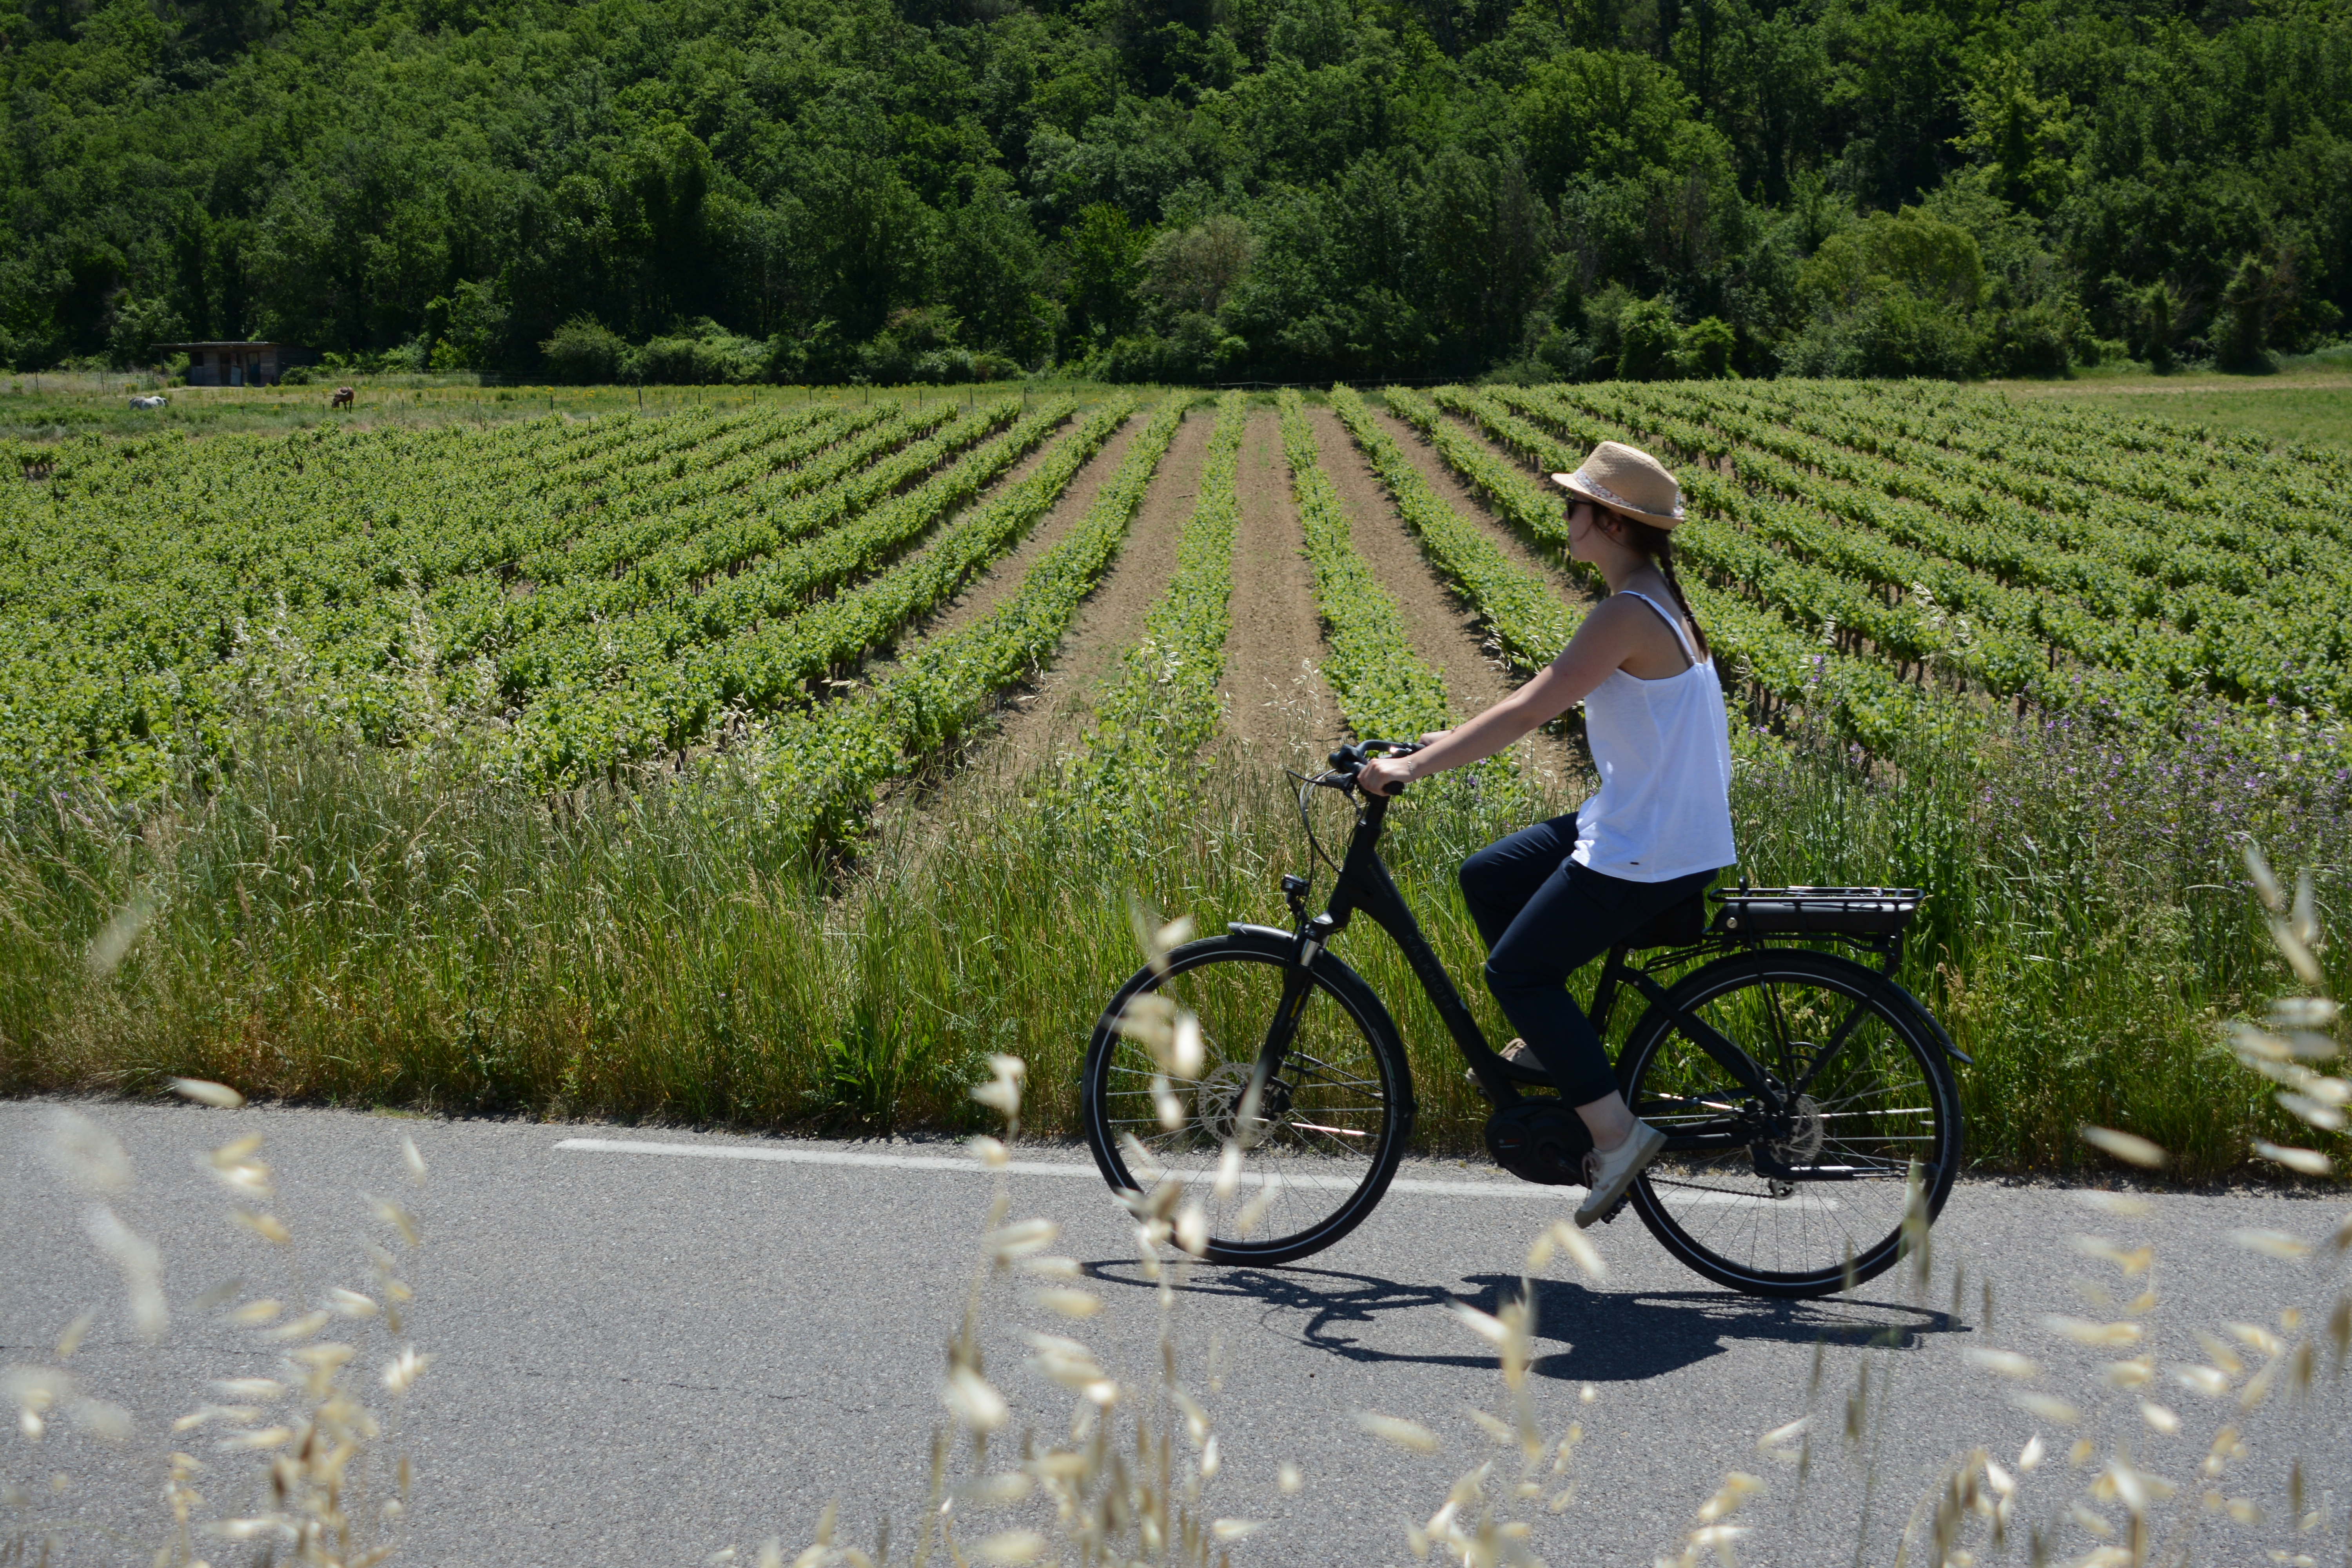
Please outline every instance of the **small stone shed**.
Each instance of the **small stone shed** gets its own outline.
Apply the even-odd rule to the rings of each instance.
[[[294,343],[259,341],[213,341],[157,343],[154,350],[161,357],[184,353],[190,358],[186,380],[191,386],[235,386],[276,384],[288,368],[320,363],[319,353]]]

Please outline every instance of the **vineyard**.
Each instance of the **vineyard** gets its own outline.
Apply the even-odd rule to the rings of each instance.
[[[845,1127],[952,1121],[972,1062],[1005,1042],[1031,1058],[1049,1126],[1094,1001],[1129,963],[1128,897],[1203,921],[1279,918],[1275,876],[1308,868],[1277,773],[1327,743],[1297,715],[1335,713],[1354,734],[1412,734],[1474,711],[1556,655],[1601,588],[1568,560],[1555,472],[1602,438],[1648,447],[1682,474],[1692,520],[1675,535],[1685,580],[1737,697],[1742,870],[1763,881],[1915,880],[1937,894],[1909,974],[1983,1065],[1968,1086],[1980,1149],[2013,1165],[2061,1158],[2074,1121],[2130,1119],[2219,1171],[2277,1113],[2198,1070],[2214,1025],[2275,977],[2234,887],[2249,837],[2331,891],[2343,858],[2352,641],[2336,610],[2352,592],[2352,453],[2076,413],[1939,384],[1784,382],[1056,397],[897,398],[398,428],[20,446],[0,504],[0,780],[11,822],[0,856],[0,1068],[14,1088],[127,1082],[183,1070],[289,1095]],[[1398,869],[1458,974],[1480,957],[1449,873],[1476,843],[1580,797],[1574,718],[1399,812]],[[1425,1135],[1462,1142],[1475,1112],[1397,963],[1365,942],[1351,954],[1394,1000],[1423,1073]],[[1089,672],[1058,730],[1024,710],[1074,669]]]

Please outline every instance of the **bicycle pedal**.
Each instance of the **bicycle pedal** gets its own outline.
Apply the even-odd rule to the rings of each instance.
[[[1622,1196],[1601,1217],[1600,1223],[1606,1225],[1613,1222],[1628,1206],[1630,1200],[1630,1194]]]

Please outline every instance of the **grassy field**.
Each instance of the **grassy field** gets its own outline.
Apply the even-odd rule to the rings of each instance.
[[[7,1087],[149,1086],[167,1074],[218,1078],[260,1095],[345,1103],[866,1131],[972,1122],[964,1091],[996,1049],[1028,1058],[1039,1131],[1074,1129],[1077,1058],[1102,1000],[1136,963],[1128,896],[1214,930],[1230,919],[1283,922],[1278,876],[1314,873],[1283,780],[1261,762],[1221,756],[1181,812],[1113,828],[1048,809],[1018,777],[966,775],[942,796],[913,796],[853,861],[821,868],[761,831],[767,816],[750,780],[653,780],[552,809],[541,796],[421,773],[369,752],[273,746],[198,806],[101,818],[86,810],[20,810],[1,857]],[[1737,807],[1745,870],[1761,881],[1907,879],[1938,893],[1906,975],[1980,1065],[1962,1076],[1973,1154],[1996,1170],[2077,1164],[2082,1122],[2134,1126],[2174,1149],[2192,1176],[2233,1169],[2254,1134],[2293,1141],[2294,1126],[2215,1044],[2210,1025],[2291,986],[2242,891],[2226,886],[2230,846],[2170,842],[2173,812],[2231,806],[2219,774],[2200,800],[2082,801],[2065,784],[2099,750],[2059,741],[2016,763],[1992,834],[1971,771],[1927,755],[1900,787],[1867,778],[1835,756],[1748,741]],[[1398,814],[1391,862],[1487,1029],[1509,1032],[1475,980],[1482,954],[1451,879],[1465,854],[1571,798],[1507,791],[1486,797],[1433,795]],[[1474,1149],[1484,1110],[1396,952],[1368,925],[1339,946],[1391,1005],[1410,1041],[1429,1146]],[[2277,823],[2282,832],[2340,853],[2341,823]],[[89,955],[127,942],[120,969],[96,973]]]
[[[2352,448],[2352,348],[2284,360],[2277,373],[2261,375],[2230,374],[2205,369],[2159,376],[2137,368],[2118,374],[2087,373],[2076,380],[1992,383],[2015,399],[2042,399],[2129,417],[2153,416],[2189,423],[2252,432],[2277,441],[2324,442]]]
[[[877,397],[910,404],[1003,395],[1007,387],[597,386],[590,387],[485,386],[472,374],[353,376],[340,384],[237,388],[171,386],[153,374],[49,372],[0,376],[0,439],[47,442],[87,434],[127,438],[155,434],[284,433],[328,425],[348,429],[439,427],[454,422],[484,426],[555,414],[578,419],[618,414],[862,405]],[[331,410],[327,405],[335,384],[352,384],[358,395],[350,409]],[[160,393],[169,400],[162,410],[131,409],[131,397]],[[1088,404],[1108,394],[1108,389],[1087,384],[1073,389]]]
[[[7,796],[0,833],[0,1087],[150,1089],[169,1074],[223,1079],[262,1097],[835,1130],[971,1124],[964,1089],[996,1049],[1030,1060],[1034,1127],[1072,1128],[1076,1059],[1102,1000],[1136,961],[1129,898],[1200,923],[1283,920],[1277,878],[1313,873],[1283,778],[1341,729],[1379,734],[1482,707],[1549,657],[1592,596],[1558,556],[1558,513],[1535,475],[1593,437],[1622,432],[1678,456],[1695,505],[1684,569],[1738,696],[1739,869],[1759,883],[1911,883],[1934,890],[1904,973],[1979,1062],[1962,1076],[1972,1154],[1993,1169],[2076,1165],[2084,1121],[2138,1128],[2209,1178],[2298,1128],[2224,1053],[2215,1031],[2291,984],[2245,889],[2250,841],[2333,900],[2346,862],[2345,687],[2327,596],[2345,591],[2325,459],[2166,437],[1946,388],[1606,388],[1202,401],[1185,394],[924,405],[721,403],[434,431],[406,425],[80,449],[5,488]],[[1391,850],[1400,879],[1492,1031],[1453,870],[1471,848],[1576,801],[1590,779],[1573,727],[1399,809]],[[1472,1148],[1484,1113],[1399,959],[1368,927],[1342,944],[1395,1009],[1415,1060],[1428,1145]]]
[[[874,395],[902,398],[972,396],[974,388],[627,387],[483,387],[471,374],[350,377],[362,395],[353,410],[331,413],[325,406],[331,387],[220,388],[169,387],[151,374],[21,373],[0,378],[0,439],[52,440],[69,435],[133,436],[164,430],[194,434],[304,429],[328,420],[360,426],[503,422],[560,411],[578,417],[625,411],[853,402]],[[2086,372],[2073,380],[1988,383],[2012,398],[2050,400],[2128,417],[2150,416],[2255,433],[2280,441],[2320,441],[2352,447],[2352,349],[2284,360],[2273,375],[2243,375],[2200,370],[2159,376],[2138,368]],[[1107,386],[1040,382],[1036,389],[1076,392],[1088,403],[1111,394]],[[157,391],[172,400],[164,411],[131,411],[128,397]]]

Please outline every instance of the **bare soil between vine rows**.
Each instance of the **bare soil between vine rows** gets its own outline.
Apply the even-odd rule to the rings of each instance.
[[[1139,414],[1128,419],[1074,476],[1047,513],[1012,549],[977,574],[922,629],[926,637],[957,632],[983,617],[1016,590],[1031,566],[1068,531],[1091,506],[1101,489],[1117,471],[1146,416]],[[1006,480],[1008,485],[1024,478],[1045,460],[1045,450],[1032,454]]]
[[[1117,557],[1079,610],[1051,662],[1025,692],[1010,700],[992,748],[1003,767],[1024,773],[1049,761],[1061,748],[1076,743],[1100,683],[1115,678],[1118,659],[1140,637],[1146,615],[1173,577],[1180,536],[1192,511],[1214,418],[1213,408],[1200,405],[1188,415],[1157,468]],[[1083,515],[1082,507],[1061,529]]]
[[[1273,410],[1253,412],[1239,457],[1236,484],[1238,512],[1231,623],[1221,692],[1226,702],[1225,731],[1246,752],[1297,767],[1340,734],[1342,727],[1335,698],[1318,668],[1323,647],[1312,599],[1312,580]]]
[[[1399,605],[1413,651],[1438,672],[1446,688],[1450,710],[1456,719],[1471,718],[1510,694],[1516,683],[1486,648],[1487,638],[1474,612],[1436,575],[1368,463],[1330,409],[1309,409],[1322,466],[1332,479],[1349,517],[1354,542]],[[1518,745],[1540,773],[1571,776],[1576,762],[1559,738],[1539,731]],[[1495,525],[1483,510],[1463,506],[1465,514]]]

